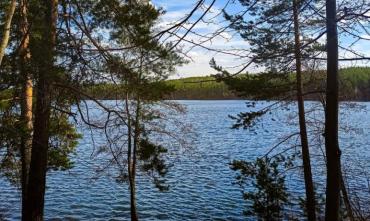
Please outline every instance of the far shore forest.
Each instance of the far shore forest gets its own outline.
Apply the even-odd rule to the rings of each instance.
[[[173,87],[171,93],[165,97],[166,99],[175,100],[214,100],[253,99],[253,97],[243,96],[238,96],[238,92],[229,87],[222,81],[217,81],[216,77],[210,76],[204,76],[200,77],[187,77],[178,79],[168,80],[166,82],[169,86]],[[339,85],[341,94],[339,96],[340,101],[370,101],[370,67],[352,67],[350,68],[344,68],[339,70]],[[104,100],[112,100],[117,99],[117,92],[119,90],[119,86],[112,84],[98,84],[100,85],[87,86],[87,90],[97,98]],[[325,77],[325,72],[321,71],[314,75],[314,78],[307,77],[305,85],[306,88],[312,87],[320,82],[322,82]],[[306,100],[319,100],[318,96],[306,96]],[[289,87],[294,87],[294,74],[292,74],[292,83]],[[263,97],[259,100],[264,100],[269,99],[268,97],[264,98]],[[246,77],[242,75],[238,78]],[[118,97],[120,99],[123,97]]]

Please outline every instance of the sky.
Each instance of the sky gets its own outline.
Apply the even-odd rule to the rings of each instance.
[[[195,76],[204,76],[217,73],[209,65],[210,60],[214,58],[218,64],[230,71],[232,73],[238,72],[247,61],[239,57],[208,50],[200,47],[194,47],[194,45],[188,42],[184,42],[179,45],[185,53],[189,63],[177,68],[176,72],[171,78],[179,78]],[[185,40],[199,43],[206,39],[201,36],[210,36],[216,31],[226,26],[229,23],[223,18],[221,10],[226,6],[226,11],[233,14],[243,11],[243,7],[234,0],[235,4],[228,4],[229,0],[216,0],[216,2],[201,22],[199,22],[192,30],[196,33],[189,33]],[[162,28],[168,27],[180,20],[191,12],[198,0],[152,0],[152,4],[165,10],[166,12],[159,22],[159,27]],[[249,47],[247,42],[242,39],[235,31],[229,29],[211,40],[201,44],[214,50],[221,50],[239,54],[243,53],[247,53]],[[370,55],[370,42],[358,41],[352,48],[366,55]],[[190,27],[192,22],[199,18],[212,0],[206,0],[202,8],[195,13],[189,23],[185,27]],[[365,62],[342,62],[340,66],[370,66],[370,64]],[[347,35],[340,38],[341,45],[349,45],[352,41]],[[252,66],[245,71],[256,73],[264,69]],[[341,51],[343,56],[347,56],[345,51]],[[185,33],[185,29],[178,32],[181,34]],[[325,42],[325,36],[319,40]],[[172,39],[177,41],[177,38]]]
[[[209,75],[217,73],[209,65],[210,60],[214,57],[218,64],[227,67],[231,70],[237,70],[242,62],[238,57],[222,54],[199,47],[192,47],[192,44],[185,42],[181,44],[183,51],[187,52],[186,57],[189,63],[177,68],[176,74],[172,78]],[[160,22],[163,27],[167,27],[172,24],[188,15],[195,5],[197,1],[195,0],[153,0],[152,2],[155,6],[163,8],[166,12]],[[225,0],[218,0],[203,20],[206,21],[211,21],[208,23],[201,21],[194,27],[193,31],[205,36],[210,36],[217,30],[223,27],[227,24],[222,15],[221,10],[225,5],[227,1]],[[236,35],[232,36],[233,33],[223,32],[220,36],[216,37],[211,41],[203,43],[204,46],[217,50],[218,49],[227,50],[240,49],[244,49],[248,48],[248,44]],[[194,21],[201,16],[202,13],[211,2],[212,1],[208,0],[203,8],[196,12],[190,22]],[[189,33],[186,39],[195,42],[200,42],[205,39],[192,33]],[[230,10],[238,11],[238,9],[231,5]],[[185,26],[190,27],[190,23]],[[179,32],[184,34],[184,31]]]

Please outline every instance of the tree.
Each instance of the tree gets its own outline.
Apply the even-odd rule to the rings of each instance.
[[[25,211],[28,183],[28,177],[31,158],[32,139],[33,121],[33,83],[29,65],[31,57],[29,46],[29,35],[28,10],[28,6],[27,1],[21,0],[19,5],[20,17],[20,27],[22,39],[19,51],[20,71],[21,84],[22,92],[21,99],[22,97],[21,108],[21,121],[23,124],[24,132],[22,136],[20,151],[21,151],[21,162],[22,166],[21,173],[22,199],[22,217],[26,217]]]
[[[3,34],[0,46],[0,67],[2,63],[2,62],[5,52],[5,50],[7,46],[8,45],[11,26],[12,21],[16,6],[16,0],[11,0],[10,3],[8,10],[5,16],[5,18]]]
[[[99,83],[100,80],[114,85],[113,96],[117,98],[117,105],[105,104],[86,94],[77,81],[72,86],[59,84],[57,86],[71,90],[78,101],[85,97],[93,100],[107,116],[103,114],[103,119],[98,123],[90,121],[88,107],[81,107],[79,103],[76,103],[79,113],[86,124],[96,129],[103,130],[107,140],[109,148],[101,147],[97,153],[104,154],[109,154],[118,169],[117,181],[127,181],[130,189],[131,220],[139,220],[136,205],[136,175],[138,170],[145,172],[152,178],[155,186],[164,191],[166,187],[162,178],[166,173],[168,169],[163,158],[168,149],[154,141],[155,134],[174,138],[174,133],[155,123],[165,121],[165,113],[155,108],[159,106],[164,107],[166,111],[183,112],[182,108],[177,105],[161,101],[173,88],[164,82],[173,71],[175,65],[184,62],[177,54],[174,45],[161,42],[158,37],[160,33],[155,29],[155,25],[162,12],[146,2],[138,1],[130,1],[126,2],[118,1],[93,1],[82,4],[83,3],[64,4],[64,11],[73,11],[66,18],[65,24],[69,24],[68,19],[76,25],[78,31],[82,32],[81,37],[91,44],[84,46],[95,48],[78,54],[79,59],[87,62],[92,53],[96,53],[99,59],[94,58],[93,70],[102,70],[103,73],[95,73],[91,76],[80,76],[90,84]],[[95,39],[94,33],[101,31],[98,27],[103,27],[107,30],[106,35],[107,39]],[[76,42],[80,41],[79,34],[67,28],[67,37]],[[108,39],[113,48],[107,49],[101,45]],[[90,23],[85,22],[85,16],[90,19]],[[94,83],[93,76],[98,78]],[[113,11],[117,13],[109,13]]]
[[[68,159],[68,154],[72,152],[75,145],[75,140],[79,137],[69,123],[67,116],[74,117],[76,113],[71,113],[70,106],[75,103],[79,108],[80,97],[83,92],[83,84],[100,83],[108,79],[112,81],[133,77],[133,73],[139,73],[134,65],[136,56],[130,53],[131,49],[143,48],[152,51],[144,67],[154,69],[146,72],[150,75],[154,73],[157,77],[143,80],[140,84],[130,79],[130,85],[141,85],[157,87],[158,91],[151,97],[152,101],[162,96],[163,90],[167,92],[169,88],[160,82],[164,76],[163,70],[173,70],[174,62],[179,57],[171,52],[176,46],[163,44],[160,40],[166,33],[178,27],[171,27],[161,32],[150,34],[156,18],[163,12],[156,9],[146,1],[54,1],[30,1],[28,5],[24,1],[20,1],[18,22],[14,23],[17,31],[13,36],[10,52],[10,63],[1,71],[6,73],[2,78],[8,90],[4,93],[9,102],[5,104],[1,130],[7,131],[2,138],[8,153],[2,162],[2,169],[10,169],[11,173],[20,168],[18,163],[22,161],[22,197],[24,202],[23,215],[23,220],[41,220],[43,216],[43,210],[46,174],[48,169],[60,169],[69,168],[72,164]],[[146,164],[147,170],[154,167],[163,175],[165,170],[161,169],[159,156],[164,150],[151,143],[140,129],[141,125],[134,116],[132,119],[136,126],[135,144],[139,153],[139,145],[151,149],[155,146],[153,154],[149,156],[144,154],[140,157],[144,162],[154,161],[154,164]],[[112,113],[126,124],[125,119],[119,111],[110,109],[100,102],[85,94],[104,109],[108,113]],[[64,152],[55,147],[54,142],[61,140],[65,143],[65,136],[72,139],[71,146],[63,146]],[[110,32],[112,39],[102,39],[97,35],[105,28]],[[20,118],[21,133],[9,126]],[[117,66],[115,51],[127,52],[127,56],[119,57]],[[32,89],[34,81],[36,106],[32,107]],[[120,49],[102,47],[107,41],[113,46],[122,45]],[[138,109],[143,109],[141,105],[143,98],[139,96]],[[17,109],[19,94],[22,99],[20,103],[21,110]],[[11,134],[15,131],[20,134],[19,139]],[[198,9],[202,5],[201,0],[194,10]],[[117,77],[112,73],[125,73]],[[156,178],[156,183],[160,186],[161,180]],[[122,68],[112,72],[110,68]],[[180,22],[185,23],[191,15]],[[144,119],[150,115],[141,114],[137,117],[144,115]],[[166,62],[162,62],[169,57],[173,57]],[[117,13],[110,12],[117,12],[117,8],[123,9]],[[91,125],[89,121],[85,121],[86,125]],[[17,157],[20,151],[21,159]],[[14,175],[15,180],[20,175]],[[132,64],[124,60],[129,59]],[[9,98],[9,93],[14,96]]]
[[[308,138],[306,125],[305,110],[303,93],[302,70],[302,57],[301,52],[300,31],[300,27],[299,14],[301,10],[300,3],[298,0],[293,0],[293,9],[294,31],[294,48],[296,68],[297,96],[298,111],[299,117],[300,136],[302,149],[302,153],[305,185],[306,189],[306,208],[309,221],[316,221],[316,216],[315,195],[312,175],[311,168],[310,155],[309,151]]]
[[[302,71],[303,72],[302,62],[303,58],[313,53],[312,40],[307,36],[313,27],[306,25],[317,18],[308,16],[307,8],[313,2],[309,1],[276,1],[272,2],[244,1],[242,0],[238,2],[247,8],[242,15],[237,15],[233,16],[225,13],[225,18],[231,22],[231,27],[237,31],[251,46],[249,55],[251,62],[247,64],[255,63],[261,64],[271,71],[263,75],[251,77],[262,83],[269,81],[274,84],[261,88],[260,83],[256,87],[256,91],[252,94],[269,94],[269,96],[274,97],[281,95],[291,98],[289,94],[293,89],[289,85],[293,82],[285,75],[289,75],[292,68],[296,73],[296,85],[295,90],[297,103],[302,154],[304,175],[306,194],[306,205],[308,220],[316,220],[315,207],[315,195],[311,167],[305,113],[303,83]],[[273,88],[277,85],[282,85],[281,90]],[[305,22],[300,21],[300,16],[304,17]],[[263,115],[263,113],[252,116],[257,117]],[[301,36],[303,36],[303,43],[301,43]],[[243,17],[247,13],[249,17]],[[225,80],[230,84],[231,80]],[[295,68],[291,67],[295,64]]]
[[[353,220],[352,210],[348,199],[348,195],[343,182],[343,178],[338,178],[337,175],[341,176],[340,170],[340,151],[338,145],[338,110],[334,113],[333,109],[338,109],[338,97],[338,61],[345,61],[368,60],[368,57],[350,48],[358,41],[369,40],[359,35],[368,32],[368,28],[361,24],[367,17],[368,5],[366,1],[357,2],[341,1],[341,9],[332,6],[333,14],[331,20],[331,26],[332,41],[325,47],[315,42],[329,32],[328,24],[328,18],[322,11],[325,5],[320,1],[293,1],[293,16],[289,16],[283,13],[291,11],[287,1],[279,5],[278,3],[270,8],[272,2],[266,1],[261,3],[257,1],[239,1],[248,8],[237,15],[231,16],[226,13],[226,18],[231,21],[231,27],[238,31],[244,39],[251,43],[250,53],[246,56],[250,59],[242,70],[254,63],[260,64],[267,60],[271,63],[265,66],[275,72],[288,70],[289,65],[285,65],[282,69],[278,67],[282,64],[289,64],[294,59],[290,56],[300,57],[302,61],[296,61],[298,102],[304,94],[300,85],[302,71],[298,64],[311,60],[314,64],[318,61],[328,61],[328,65],[332,76],[327,78],[327,84],[326,93],[331,95],[330,101],[325,103],[324,114],[330,122],[325,122],[325,131],[331,130],[330,141],[326,141],[326,149],[332,151],[331,155],[332,161],[328,167],[328,181],[331,180],[331,185],[338,185],[328,192],[329,184],[327,186],[327,194],[339,196],[335,189],[339,186],[342,190],[344,203],[351,219]],[[254,95],[261,96],[266,99],[278,95],[277,91],[285,93],[289,90],[280,89],[281,79],[274,80],[274,74],[270,79],[264,74],[233,79],[231,74],[219,67],[213,61],[212,65],[221,73],[218,77],[226,82],[236,91],[243,95]],[[242,113],[236,118],[238,126],[251,126],[256,118],[270,111],[265,109],[258,112]],[[353,44],[345,45],[338,45],[338,32],[335,40],[333,34],[338,25],[342,34],[353,37]],[[339,198],[334,204],[329,206],[334,198],[330,197],[326,203],[329,209],[335,207],[339,210]],[[306,199],[307,206],[314,212],[314,198]],[[295,34],[294,47],[285,36],[289,36],[291,32]],[[339,58],[338,47],[352,55],[349,57],[345,55]],[[299,108],[300,123],[304,122],[304,108]],[[286,28],[284,21],[290,25],[294,23],[294,30]],[[299,23],[299,15],[303,16],[305,23]],[[333,54],[336,54],[336,70],[334,70],[334,63]],[[327,105],[331,105],[331,114],[327,113]],[[325,57],[324,53],[329,51],[333,55]],[[268,91],[257,94],[256,90]],[[289,93],[283,100],[290,99]],[[242,82],[247,82],[247,85],[242,86]],[[328,143],[331,143],[331,148],[328,149]],[[287,85],[281,88],[289,89]],[[280,10],[278,15],[273,13]],[[305,154],[302,147],[303,159]],[[334,173],[329,173],[329,166],[331,170]],[[326,27],[324,20],[321,18],[326,18]],[[304,107],[300,101],[299,106]],[[301,123],[301,134],[303,132]],[[326,5],[328,11],[328,1]],[[249,12],[249,16],[244,17]],[[277,18],[281,14],[281,19]],[[297,56],[300,52],[302,56]]]
[[[11,36],[6,61],[2,67],[2,84],[5,88],[0,92],[2,99],[1,101],[2,105],[0,109],[1,115],[0,126],[3,133],[1,137],[2,150],[5,150],[4,158],[0,159],[1,163],[0,169],[4,174],[8,178],[15,184],[20,186],[22,191],[22,217],[26,219],[25,211],[28,185],[29,169],[31,158],[33,123],[34,114],[33,111],[33,75],[35,70],[33,65],[36,59],[31,59],[31,53],[29,44],[31,31],[28,20],[30,17],[35,20],[36,17],[29,13],[29,6],[26,1],[20,1],[14,15],[12,30],[14,30]],[[58,94],[60,99],[53,99],[53,105],[55,109],[51,109],[50,125],[49,129],[48,145],[52,148],[48,148],[47,169],[63,170],[71,167],[72,163],[69,159],[69,154],[74,152],[77,144],[76,140],[81,136],[77,133],[64,112],[57,111],[58,108],[65,109],[70,106],[71,102],[70,97],[66,96],[65,92],[54,90],[53,93]],[[37,35],[36,32],[32,33],[34,38]]]
[[[338,138],[338,87],[338,41],[336,7],[336,0],[326,0],[326,17],[327,39],[327,77],[326,100],[325,123],[325,143],[327,163],[327,173],[326,196],[325,221],[335,221],[339,220],[339,206],[340,196],[341,174],[340,152]]]
[[[37,71],[36,76],[37,81],[36,86],[36,101],[34,127],[32,143],[31,161],[30,165],[29,174],[28,185],[25,209],[25,220],[43,220],[44,197],[45,193],[46,177],[49,141],[49,126],[51,109],[51,103],[52,81],[56,70],[54,65],[55,57],[56,26],[58,15],[57,6],[58,8],[58,0],[45,0],[43,3],[35,4],[32,9],[41,12],[41,16],[32,20],[33,26],[30,42],[30,45],[33,63],[36,67]],[[37,11],[33,11],[34,16]]]
[[[168,188],[165,184],[163,178],[169,169],[163,157],[167,153],[168,149],[162,145],[155,141],[155,136],[161,135],[179,139],[186,139],[174,136],[175,133],[159,127],[155,122],[161,122],[166,120],[164,112],[168,109],[180,114],[182,110],[178,105],[161,101],[173,90],[172,86],[166,84],[165,81],[173,71],[176,64],[180,65],[184,62],[170,44],[162,44],[152,37],[155,33],[153,27],[161,12],[150,5],[140,3],[136,5],[122,5],[123,10],[129,7],[129,14],[136,16],[142,10],[147,12],[147,16],[142,17],[140,22],[134,23],[131,28],[133,32],[119,34],[120,41],[130,45],[141,45],[121,55],[117,56],[114,63],[108,63],[110,70],[117,78],[118,84],[124,86],[122,91],[125,95],[123,107],[127,121],[116,125],[115,130],[121,130],[116,127],[126,127],[127,133],[124,142],[119,140],[110,139],[110,145],[114,146],[122,143],[127,144],[111,152],[117,165],[120,169],[119,181],[128,181],[130,192],[130,198],[131,220],[139,220],[136,204],[136,182],[137,168],[151,176],[155,185],[159,190],[163,191]],[[119,153],[127,152],[126,158],[122,158]],[[155,109],[159,105],[166,108],[165,110]],[[126,160],[126,171],[123,165]],[[123,152],[121,148],[128,148]],[[127,63],[122,63],[123,59]],[[110,133],[105,135],[112,136]]]
[[[259,220],[281,220],[284,216],[284,205],[288,204],[288,194],[285,185],[285,177],[279,173],[279,166],[284,160],[282,156],[277,156],[273,158],[264,157],[262,158],[257,158],[255,162],[235,161],[231,162],[231,169],[235,171],[239,171],[239,173],[236,177],[236,183],[243,188],[243,195],[244,199],[252,201],[252,205],[245,211],[245,214],[252,217],[257,216]],[[256,181],[247,182],[251,179]]]

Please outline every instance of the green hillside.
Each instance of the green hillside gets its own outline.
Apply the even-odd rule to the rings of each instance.
[[[192,77],[172,80],[168,80],[167,84],[175,90],[166,98],[175,100],[190,99],[208,100],[217,99],[238,99],[239,97],[234,95],[228,88],[226,84],[222,82],[217,82],[212,76],[207,76],[203,77]],[[340,84],[341,100],[363,100],[370,101],[370,67],[351,67],[351,68],[340,69]],[[123,88],[112,84],[102,84],[101,85],[97,85],[88,88],[89,93],[101,99],[121,99],[120,95]],[[312,74],[309,76],[305,76],[311,81],[305,90],[309,91],[313,87],[317,88],[324,85],[325,77],[325,71],[320,71],[315,73],[314,82],[312,82]],[[294,78],[293,73],[286,85],[291,85],[290,88],[294,88]],[[311,97],[307,99],[316,99]]]
[[[170,99],[228,99],[233,99],[238,98],[228,90],[227,84],[226,86],[223,82],[216,82],[215,78],[208,76],[204,77],[193,77],[174,80],[168,80],[168,84],[175,87],[175,91],[171,94]]]
[[[233,94],[223,82],[216,82],[214,78],[208,76],[206,77],[193,77],[167,81],[168,83],[174,86],[176,90],[171,96],[172,99],[234,99],[239,98]],[[370,67],[351,67],[351,68],[340,69],[340,87],[342,100],[370,100]],[[319,70],[314,78],[315,82],[311,82],[307,87],[324,85],[325,77],[325,72]],[[290,78],[294,81],[294,75]],[[310,81],[312,81],[311,77],[307,77]]]

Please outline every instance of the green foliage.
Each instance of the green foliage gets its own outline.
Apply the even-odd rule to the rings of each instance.
[[[20,159],[21,138],[28,134],[23,125],[20,119],[20,113],[19,104],[12,99],[12,98],[17,90],[7,90],[0,93],[0,97],[4,98],[2,104],[0,111],[0,173],[14,184],[18,184],[20,177],[20,170],[21,166]],[[76,148],[81,135],[77,133],[76,129],[72,123],[68,120],[68,115],[54,110],[53,109],[51,117],[49,130],[50,136],[49,140],[48,161],[48,169],[59,170],[65,170],[73,167],[73,163],[70,159],[70,156],[75,153]]]
[[[158,47],[158,43],[151,40],[152,30],[153,26],[158,18],[162,14],[162,10],[157,10],[152,4],[147,4],[127,3],[123,4],[122,1],[114,0],[99,0],[92,7],[93,18],[97,26],[101,26],[110,30],[110,39],[115,40],[120,44],[132,44],[146,49],[156,47]]]
[[[236,183],[243,189],[243,197],[248,203],[247,209],[245,211],[245,215],[253,217],[257,216],[259,220],[282,220],[283,214],[284,206],[288,204],[288,195],[285,184],[285,177],[279,173],[279,165],[285,160],[279,156],[272,159],[265,157],[263,158],[259,158],[254,162],[239,161],[237,160],[233,161],[230,166],[233,171],[238,171],[238,175],[236,177]]]
[[[243,127],[243,129],[247,129],[253,127],[259,119],[261,117],[268,112],[266,111],[268,110],[260,110],[258,111],[242,112],[238,114],[235,116],[229,115],[229,119],[230,118],[233,120],[235,120],[235,122],[232,127],[232,129],[238,129],[241,127]]]
[[[251,56],[254,63],[262,66],[273,72],[288,72],[294,64],[294,48],[295,44],[294,37],[294,27],[292,19],[293,15],[293,1],[259,1],[239,0],[239,3],[245,8],[245,12],[244,16],[238,14],[232,15],[224,11],[224,18],[230,22],[230,26],[250,45]],[[322,48],[318,43],[312,44],[311,42],[314,31],[323,27],[324,23],[319,21],[323,19],[316,13],[312,13],[311,9],[318,1],[299,0],[298,7],[300,19],[300,30],[302,37],[301,41],[305,46],[302,51],[302,57],[309,57],[318,51],[312,49],[318,49]],[[299,7],[306,5],[306,7]]]
[[[147,139],[142,139],[140,142],[138,152],[138,157],[142,164],[141,169],[151,176],[156,187],[161,191],[165,191],[169,189],[169,186],[165,184],[165,180],[162,178],[168,173],[168,166],[163,158],[163,156],[169,151],[161,145],[157,145],[152,143]]]
[[[216,81],[216,78],[210,76],[208,77],[192,77],[180,79],[172,80],[168,80],[167,83],[174,86],[175,90],[169,98],[172,99],[226,99],[235,98],[235,96],[227,87],[225,83]]]
[[[55,170],[65,170],[73,168],[73,163],[70,158],[71,154],[74,154],[80,138],[82,138],[82,135],[77,133],[74,125],[69,122],[68,115],[59,113],[55,113],[51,119],[50,126],[49,125],[50,133],[48,156],[48,168]]]
[[[224,99],[237,98],[227,87],[225,83],[221,82],[217,82],[214,77],[189,77],[191,78],[186,78],[163,81],[164,82],[154,82],[148,85],[144,88],[154,88],[153,92],[146,93],[158,100],[163,99]],[[105,83],[106,84],[99,84],[91,86],[86,86],[86,91],[90,94],[100,99],[108,99],[123,98],[125,89],[124,90],[125,85],[117,85]]]
[[[161,127],[159,122],[163,121],[165,111],[156,109],[161,102],[174,91],[175,87],[165,82],[175,70],[175,66],[184,64],[186,62],[178,53],[173,44],[164,43],[158,39],[159,35],[155,25],[158,21],[159,16],[163,14],[163,10],[155,8],[152,4],[147,4],[140,1],[116,1],[101,0],[92,3],[91,12],[94,27],[105,27],[106,34],[102,38],[109,36],[109,44],[119,48],[127,49],[109,54],[108,59],[103,60],[101,65],[105,72],[110,75],[110,79],[98,84],[94,82],[87,84],[86,89],[96,98],[124,100],[124,110],[122,114],[123,121],[115,123],[113,127],[118,131],[128,131],[127,135],[123,136],[122,140],[117,140],[114,131],[105,135],[115,137],[108,141],[110,146],[115,149],[108,154],[112,154],[120,172],[117,181],[130,181],[130,185],[135,185],[136,168],[139,168],[150,176],[158,189],[163,191],[167,189],[164,178],[168,170],[164,157],[167,153],[167,149],[157,143],[154,136],[148,136],[159,131],[170,134],[166,129]],[[122,157],[122,149],[116,147],[118,146],[126,148]],[[171,109],[170,104],[165,107]]]
[[[346,100],[356,99],[359,100],[369,100],[370,98],[370,68],[364,67],[352,67],[350,68],[341,69],[340,72],[340,92]]]
[[[245,74],[235,77],[226,77],[223,81],[228,85],[230,90],[240,97],[245,97],[255,99],[257,100],[262,99],[276,99],[283,96],[292,91],[293,82],[289,74],[280,74],[268,72],[269,73],[251,74]]]
[[[168,84],[164,81],[155,81],[153,82],[144,82],[136,87],[137,93],[138,96],[142,99],[146,101],[157,101],[162,100],[174,91],[175,91],[175,88],[171,85]]]
[[[366,83],[369,83],[370,79],[370,68],[366,67],[351,67],[349,68],[345,68],[340,70],[341,80],[344,81],[346,80],[350,82],[355,86],[359,86],[366,85]]]
[[[238,96],[244,98],[257,100],[276,99],[281,98],[293,91],[294,83],[294,73],[286,74],[260,73],[262,74],[244,74],[233,77],[224,78],[221,82],[217,80],[220,76],[192,77],[165,81],[152,86],[155,88],[159,87],[164,87],[166,92],[155,97],[159,97],[171,99],[236,99]],[[370,100],[370,67],[352,67],[346,68],[340,70],[340,86],[341,96],[343,100]],[[110,99],[123,98],[125,89],[123,85],[117,85],[105,83],[91,86],[86,86],[86,91],[90,94],[100,99]],[[305,91],[324,90],[323,86],[325,82],[325,71],[318,71],[315,73],[303,73]],[[312,96],[308,96],[307,99],[317,99]],[[149,89],[152,85],[148,85]],[[154,91],[162,91],[158,89]]]
[[[24,133],[24,129],[23,131],[19,120],[19,116],[13,114],[14,109],[12,111],[10,102],[9,99],[6,103],[4,100],[2,107],[6,107],[0,111],[0,175],[6,177],[10,182],[17,185],[20,177],[20,154],[19,150],[20,144],[20,138]]]

